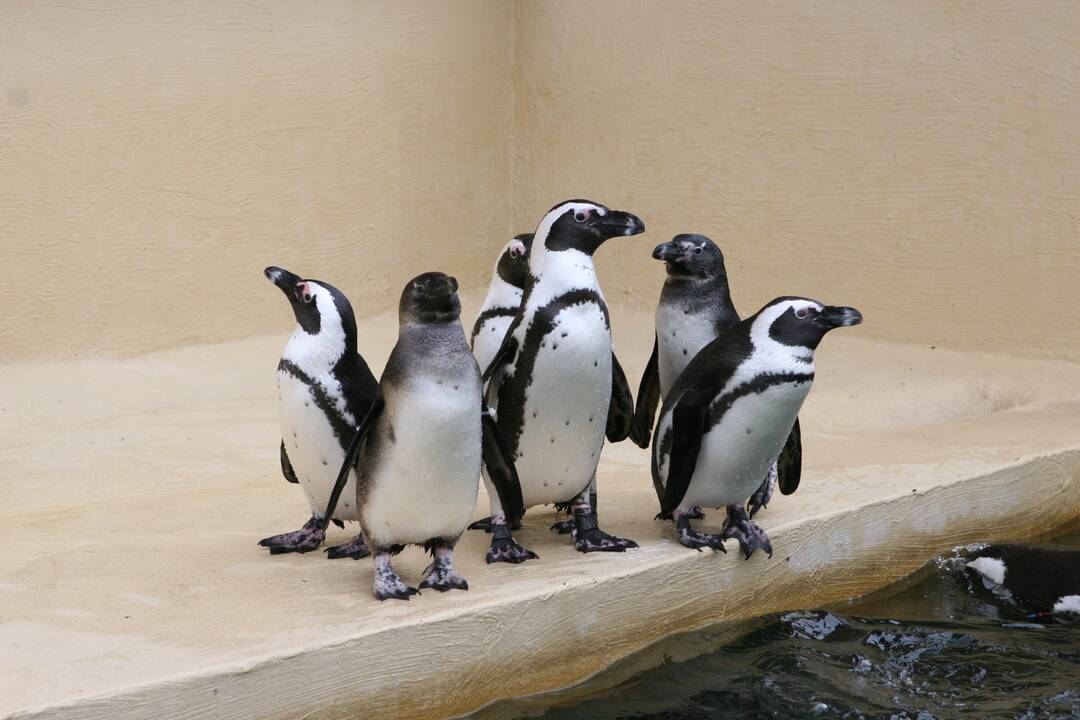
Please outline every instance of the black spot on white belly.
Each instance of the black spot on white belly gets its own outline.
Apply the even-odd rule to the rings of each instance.
[[[748,435],[752,433],[752,428],[746,428],[746,434],[748,434]]]
[[[562,338],[566,338],[568,336],[568,332],[562,332],[561,335]]]
[[[322,461],[321,459],[322,465],[327,466],[328,466],[328,461],[324,459]]]
[[[688,354],[688,350],[687,348],[683,348],[682,352],[684,356]]]

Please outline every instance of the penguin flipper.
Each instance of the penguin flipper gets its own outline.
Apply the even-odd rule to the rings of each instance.
[[[300,483],[288,457],[283,439],[280,446],[280,461],[282,473],[287,482],[296,484]]]
[[[329,525],[341,494],[347,482],[357,453],[364,438],[384,408],[384,401],[381,391],[374,399],[370,408],[356,429],[355,433],[346,450],[344,459],[328,503],[326,510],[321,519],[321,527],[324,531]]]
[[[789,495],[795,492],[799,485],[801,477],[801,431],[798,418],[796,418],[791,431],[777,460],[777,475],[779,489],[783,495]]]
[[[507,523],[511,525],[519,522],[525,510],[520,482],[513,459],[513,455],[501,430],[485,405],[482,410],[482,452],[483,462],[488,471],[488,475],[498,495]]]
[[[518,344],[516,339],[513,335],[514,326],[512,325],[508,330],[499,348],[488,365],[484,370],[482,376],[482,384],[486,385],[500,368],[508,364],[512,363],[516,356]]]
[[[606,438],[612,442],[620,442],[630,436],[633,428],[634,412],[634,404],[629,385],[622,367],[613,351],[612,356],[612,390],[606,426]]]
[[[658,367],[658,343],[654,336],[654,344],[652,353],[640,380],[635,410],[629,438],[642,449],[648,448],[653,427],[653,421],[657,407],[659,403],[660,389]]]
[[[710,401],[714,395],[711,391],[692,390],[681,396],[673,409],[672,440],[669,463],[669,470],[660,511],[665,515],[670,515],[681,503],[686,494],[694,474],[699,453]]]

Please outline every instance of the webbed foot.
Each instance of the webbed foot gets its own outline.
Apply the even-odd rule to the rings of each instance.
[[[694,530],[689,524],[689,520],[693,518],[693,510],[699,508],[690,508],[688,512],[676,510],[674,514],[676,525],[676,535],[681,545],[698,550],[707,547],[726,553],[724,545],[724,537],[720,534],[705,533]]]
[[[568,519],[552,524],[549,529],[555,531],[561,535],[570,534],[574,532],[574,522],[572,519]]]
[[[771,499],[777,484],[777,475],[776,464],[774,463],[760,486],[753,494],[750,498],[748,503],[749,511],[749,518],[753,518],[756,513],[763,509],[766,509],[768,503]]]
[[[452,554],[448,554],[443,548],[436,550],[435,558],[425,571],[425,576],[420,584],[420,588],[430,588],[440,592],[445,592],[453,589],[468,590],[468,582],[454,570],[452,563]]]
[[[486,533],[492,533],[493,524],[490,516],[476,521],[467,526],[467,529],[472,530],[482,530]],[[520,529],[520,522],[510,523],[511,530],[515,530]]]
[[[325,531],[320,528],[321,522],[317,517],[311,517],[302,528],[296,531],[281,534],[265,538],[259,541],[258,545],[268,548],[271,554],[280,554],[293,552],[304,553],[317,549],[325,539]]]
[[[724,523],[722,532],[723,538],[733,538],[737,540],[746,559],[749,559],[756,549],[760,549],[765,551],[771,558],[773,550],[769,537],[759,526],[750,520],[746,510],[742,506],[734,505],[728,507],[728,516]]]
[[[573,536],[575,548],[582,553],[597,552],[623,552],[628,549],[640,547],[635,541],[607,534],[598,528],[596,513],[575,513],[573,520],[574,528]]]
[[[391,566],[389,553],[381,553],[375,556],[375,569],[374,592],[375,597],[381,601],[391,598],[395,599],[408,600],[412,595],[419,594],[418,590],[405,584]]]
[[[486,553],[485,559],[488,564],[499,562],[506,562],[514,564],[519,564],[531,559],[539,559],[537,554],[523,547],[513,537],[508,525],[496,525],[491,543]]]
[[[355,559],[360,559],[369,556],[371,552],[362,535],[358,534],[352,541],[339,545],[329,547],[325,551],[330,559],[350,558]]]

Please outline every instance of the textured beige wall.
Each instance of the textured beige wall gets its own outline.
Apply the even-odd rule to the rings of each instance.
[[[491,267],[466,261],[508,232],[512,6],[494,0],[431,2],[150,0],[95,0],[61,3],[0,2],[0,296],[0,359],[86,353],[124,354],[188,342],[211,342],[288,328],[288,308],[259,272],[267,264],[280,264],[308,276],[332,280],[349,294],[359,314],[394,303],[403,283],[421,269],[445,269],[469,285],[485,281]]]
[[[546,207],[569,196],[585,196],[641,214],[650,232],[603,248],[598,261],[611,302],[653,303],[663,271],[648,255],[652,245],[682,231],[704,231],[727,250],[736,298],[745,313],[778,293],[800,293],[861,307],[868,318],[865,335],[1080,359],[1080,284],[1080,33],[1080,6],[1069,2],[901,3],[651,1],[287,2],[93,0],[62,5],[15,1],[0,4],[0,262],[0,360],[77,353],[125,354],[175,344],[216,341],[288,328],[288,313],[258,272],[271,262],[338,283],[363,314],[393,304],[400,283],[419,270],[445,269],[469,285],[485,283],[493,249],[509,232],[533,227]]]
[[[521,2],[518,6],[516,216],[519,227],[563,196],[584,196],[641,214],[648,234],[600,250],[599,262],[608,296],[631,292],[653,303],[663,272],[648,256],[653,244],[685,230],[707,233],[726,250],[739,309],[747,313],[777,294],[805,294],[862,308],[868,321],[859,333],[924,342],[1080,358],[1080,5],[1069,2],[843,2],[816,0],[758,3],[685,0],[674,2],[590,1]]]

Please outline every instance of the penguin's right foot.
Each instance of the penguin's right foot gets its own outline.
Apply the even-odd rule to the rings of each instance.
[[[557,522],[551,525],[549,529],[555,531],[561,535],[570,534],[574,532],[574,522],[572,518],[564,521]]]
[[[574,528],[573,537],[575,548],[582,553],[597,552],[623,552],[628,549],[640,547],[635,541],[610,535],[599,529],[596,514],[592,512],[583,512],[576,510],[574,517]],[[588,506],[583,506],[581,510],[592,510]]]
[[[305,553],[317,549],[325,539],[325,531],[320,527],[321,523],[319,518],[311,517],[302,528],[296,531],[281,534],[265,538],[259,541],[258,545],[268,548],[271,554],[280,554],[293,552],[298,553]]]
[[[468,582],[454,570],[452,563],[452,549],[448,554],[445,548],[439,548],[432,563],[425,569],[425,576],[420,585],[422,589],[430,588],[440,592],[445,592],[453,589],[468,590]]]
[[[492,527],[493,528],[492,518],[490,516],[476,521],[467,526],[467,529],[472,530],[482,530],[486,533],[493,533]],[[514,530],[520,529],[521,525],[519,521],[514,523],[510,524],[511,529]]]
[[[371,552],[362,535],[358,534],[352,541],[344,544],[329,547],[325,551],[330,559],[350,558],[355,559],[360,559],[369,556]]]
[[[513,537],[509,526],[503,524],[495,526],[492,540],[485,557],[487,563],[504,562],[519,564],[531,559],[538,559],[538,554],[521,546]]]
[[[736,539],[746,559],[749,559],[756,549],[762,549],[771,557],[773,553],[771,542],[767,534],[756,524],[751,521],[745,508],[739,505],[728,506],[728,516],[724,523],[723,530],[723,537]]]
[[[689,513],[678,513],[676,523],[676,534],[681,545],[698,550],[707,547],[726,553],[724,542],[725,538],[720,534],[703,533],[695,530],[690,526],[689,521],[693,516]]]
[[[410,596],[419,594],[418,590],[405,584],[391,566],[389,553],[380,553],[375,556],[375,568],[374,595],[378,600],[383,601],[390,598],[409,601]]]

